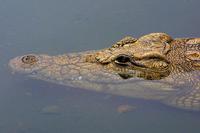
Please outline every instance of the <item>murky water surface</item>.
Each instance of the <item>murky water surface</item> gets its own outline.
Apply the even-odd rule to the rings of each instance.
[[[9,59],[19,55],[30,53],[44,53],[54,55],[68,52],[72,52],[103,48],[109,46],[114,42],[127,35],[138,36],[152,32],[166,32],[174,37],[193,37],[200,36],[200,19],[199,15],[200,11],[200,1],[196,0],[184,0],[180,1],[168,0],[153,0],[149,1],[145,0],[80,0],[76,1],[72,0],[35,0],[31,1],[23,0],[0,0],[0,84],[0,133],[67,133],[123,133],[143,132],[154,133],[200,133],[200,112],[187,111],[170,107],[156,102],[97,93],[53,84],[34,80],[18,75],[12,75],[8,69],[7,64]],[[133,112],[121,113],[118,112],[118,107],[124,104],[130,105],[134,107]]]

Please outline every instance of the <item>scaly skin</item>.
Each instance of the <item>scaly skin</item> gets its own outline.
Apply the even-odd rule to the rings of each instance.
[[[200,38],[186,38],[174,39],[164,33],[152,33],[136,39],[132,37],[126,37],[108,48],[96,51],[90,51],[78,53],[74,53],[55,56],[33,54],[16,57],[9,62],[9,65],[13,71],[25,74],[36,78],[69,86],[88,89],[98,91],[125,96],[159,100],[169,105],[185,109],[200,110],[200,72],[199,74],[200,66]]]

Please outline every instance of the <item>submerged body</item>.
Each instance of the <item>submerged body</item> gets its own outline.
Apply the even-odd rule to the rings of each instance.
[[[109,48],[95,51],[89,51],[77,53],[66,54],[55,56],[31,54],[17,57],[13,59],[9,62],[9,65],[13,71],[15,71],[26,74],[32,77],[69,86],[87,89],[125,96],[135,97],[158,100],[169,105],[185,109],[200,110],[200,72],[199,74],[200,66],[200,38],[186,38],[174,39],[164,33],[152,33],[136,39],[132,37],[126,37],[113,45]]]

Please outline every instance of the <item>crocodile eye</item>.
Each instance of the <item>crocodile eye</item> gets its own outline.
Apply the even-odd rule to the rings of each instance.
[[[114,62],[119,65],[122,66],[128,66],[131,62],[131,57],[128,55],[123,54],[119,55],[116,57]]]
[[[25,55],[27,56],[23,56],[21,60],[22,60],[23,63],[27,64],[31,64],[31,65],[37,62],[37,60],[36,56],[32,55]]]

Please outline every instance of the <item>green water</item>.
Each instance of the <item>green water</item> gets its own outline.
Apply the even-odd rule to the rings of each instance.
[[[44,53],[54,55],[69,52],[74,52],[94,49],[98,49],[110,46],[111,44],[127,35],[138,36],[152,32],[165,32],[174,37],[200,37],[200,19],[199,15],[200,9],[200,1],[196,0],[184,0],[180,1],[168,0],[169,1],[155,0],[148,1],[142,0],[98,0],[79,0],[75,1],[71,0],[0,0],[0,86],[0,133],[123,133],[200,133],[200,112],[195,112],[178,109],[164,105],[154,101],[128,98],[81,90],[34,80],[18,75],[12,75],[8,69],[7,64],[10,59],[16,56],[31,53]],[[134,111],[122,114],[117,112],[117,107],[122,104],[127,104],[137,107]]]

